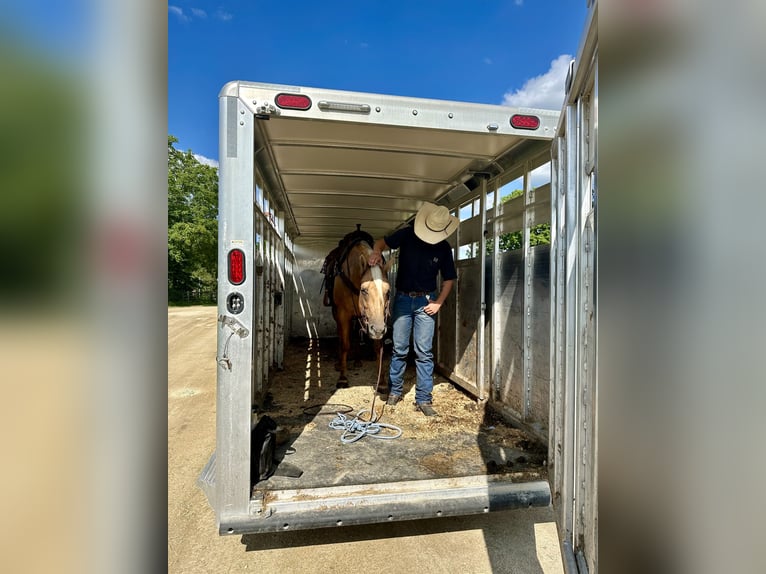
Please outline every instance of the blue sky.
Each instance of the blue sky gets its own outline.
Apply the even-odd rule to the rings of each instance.
[[[218,159],[218,92],[225,83],[233,79],[483,103],[517,105],[560,109],[563,96],[563,79],[569,59],[576,54],[586,15],[586,0],[491,0],[389,1],[274,2],[171,0],[168,6],[168,132],[179,138],[178,147],[214,160]]]

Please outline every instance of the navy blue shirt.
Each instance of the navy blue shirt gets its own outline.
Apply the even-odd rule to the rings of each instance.
[[[416,236],[413,225],[409,225],[384,238],[387,245],[391,248],[400,250],[396,284],[396,289],[401,292],[432,292],[436,290],[437,284],[437,276],[440,272],[442,280],[454,280],[457,276],[451,247],[447,241],[443,240],[435,244],[430,244],[423,241]]]

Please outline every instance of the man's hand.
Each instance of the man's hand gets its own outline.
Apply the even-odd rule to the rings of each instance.
[[[380,264],[382,261],[382,256],[381,252],[373,251],[370,256],[368,260],[368,263],[371,267]]]
[[[424,307],[424,311],[429,315],[434,315],[438,313],[440,309],[442,304],[435,301],[431,301],[429,304]]]

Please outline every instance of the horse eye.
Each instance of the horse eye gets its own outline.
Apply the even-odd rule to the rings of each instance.
[[[365,288],[364,288],[360,290],[363,295],[367,295],[368,294],[368,290]]]

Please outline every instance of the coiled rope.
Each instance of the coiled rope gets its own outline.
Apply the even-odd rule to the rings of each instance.
[[[375,417],[375,404],[381,380],[383,348],[381,344],[378,355],[378,375],[374,390],[372,404],[370,409],[362,409],[352,418],[347,417],[344,412],[337,412],[336,417],[328,424],[331,429],[343,431],[340,439],[343,444],[353,443],[367,436],[374,438],[387,440],[399,438],[403,433],[402,429],[394,425],[379,422],[386,404]],[[370,413],[370,420],[366,421],[361,417],[365,413]],[[390,434],[379,434],[385,430]]]
[[[372,421],[366,421],[361,418],[363,414],[371,412],[369,409],[363,409],[358,412],[352,420],[343,413],[338,413],[336,417],[329,423],[329,427],[335,430],[344,430],[340,438],[342,443],[347,444],[355,442],[366,436],[379,439],[394,439],[399,438],[402,434],[402,429],[394,425]],[[393,431],[394,434],[380,434],[383,430]]]

